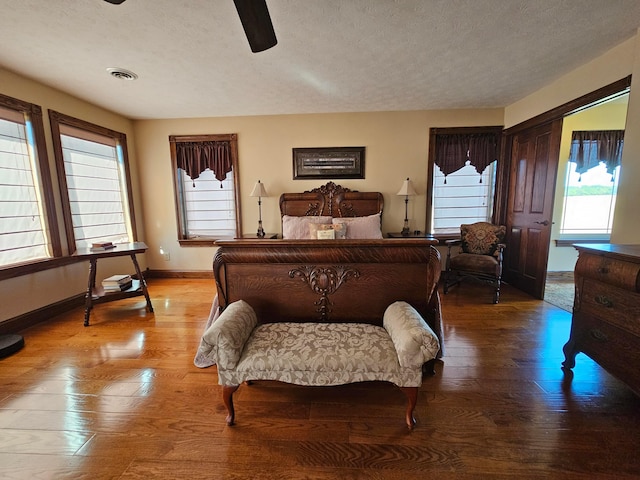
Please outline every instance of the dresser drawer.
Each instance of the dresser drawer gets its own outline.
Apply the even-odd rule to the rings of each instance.
[[[597,317],[603,321],[621,328],[631,333],[640,337],[640,295],[632,292],[601,283],[585,277],[580,294],[580,303],[578,307],[579,311],[585,314]]]
[[[575,313],[572,328],[572,336],[575,340],[577,349],[585,353],[610,373],[631,387],[640,396],[640,370],[638,366],[640,362],[640,345],[638,337],[632,336],[616,327],[579,313]]]
[[[576,264],[575,270],[575,274],[590,278],[631,291],[636,291],[640,290],[640,286],[638,283],[640,279],[640,263],[635,263],[608,257],[597,255],[581,253]]]

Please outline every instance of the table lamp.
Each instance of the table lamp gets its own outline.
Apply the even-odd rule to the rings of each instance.
[[[263,183],[258,180],[253,189],[250,195],[252,197],[258,197],[259,214],[259,218],[257,234],[257,238],[265,238],[265,233],[262,225],[261,210],[261,197],[268,197],[266,190]]]
[[[401,188],[396,195],[401,196],[405,196],[405,212],[404,225],[401,234],[404,236],[408,236],[410,233],[408,218],[408,197],[411,196],[416,195],[416,192],[413,187],[409,178],[407,178],[403,183]]]

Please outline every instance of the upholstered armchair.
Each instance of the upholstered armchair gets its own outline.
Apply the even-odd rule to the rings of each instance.
[[[472,279],[492,285],[494,289],[493,303],[497,304],[499,300],[502,271],[503,251],[506,247],[504,241],[507,227],[484,222],[478,222],[473,224],[463,224],[460,228],[460,239],[448,240],[445,243],[448,248],[444,280],[444,293],[447,294],[450,287],[458,284],[467,279]]]

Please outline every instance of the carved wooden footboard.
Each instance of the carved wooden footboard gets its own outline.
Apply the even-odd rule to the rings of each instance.
[[[442,323],[437,285],[441,270],[440,256],[430,240],[420,239],[341,240],[226,240],[215,243],[220,247],[216,253],[213,265],[221,309],[237,300],[244,300],[255,309],[259,322],[348,322],[381,325],[385,309],[395,301],[405,301],[414,307],[429,324],[439,339],[442,353]]]

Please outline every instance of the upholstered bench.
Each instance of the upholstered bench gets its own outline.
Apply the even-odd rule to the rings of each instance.
[[[415,425],[414,411],[425,365],[429,365],[425,371],[433,372],[433,361],[441,348],[437,336],[416,310],[406,302],[400,301],[391,304],[384,312],[381,326],[364,323],[281,322],[259,324],[255,311],[246,301],[239,300],[230,304],[203,334],[198,355],[217,365],[219,382],[223,387],[223,400],[228,412],[226,421],[229,426],[235,422],[233,395],[241,383],[253,380],[272,380],[301,385],[326,386],[368,381],[386,381],[397,385],[407,395],[406,423],[410,430]]]

